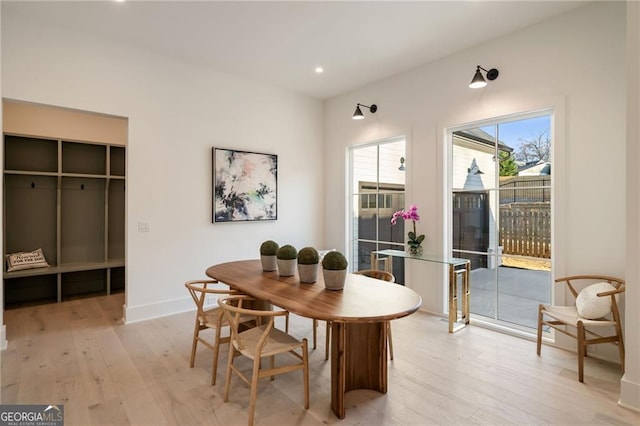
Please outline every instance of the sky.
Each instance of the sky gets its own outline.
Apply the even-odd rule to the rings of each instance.
[[[520,139],[531,139],[537,136],[543,132],[550,136],[550,115],[543,116],[520,120],[502,123],[498,125],[499,138],[501,142],[517,150],[521,143]],[[488,133],[495,136],[495,126],[487,126],[482,129]]]
[[[499,136],[500,140],[515,148],[520,145],[519,139],[531,139],[539,135],[544,132],[550,137],[550,115],[549,115],[523,120],[515,121],[507,123],[500,124],[498,128]]]
[[[550,139],[551,135],[551,115],[544,115],[540,116],[518,120],[497,123],[497,131],[500,142],[513,148],[513,152],[516,157],[524,140],[536,140],[542,134],[546,134]],[[496,124],[480,128],[495,138],[496,132]]]

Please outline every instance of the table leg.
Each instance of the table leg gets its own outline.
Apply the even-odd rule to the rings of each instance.
[[[383,259],[384,263],[384,270],[392,274],[393,272],[393,268],[392,257],[389,256]]]
[[[356,389],[371,389],[383,393],[387,393],[387,330],[385,322],[371,323],[342,323],[334,321],[332,325],[331,354],[331,386],[332,390],[331,407],[335,415],[341,419],[345,417],[345,392]]]
[[[379,262],[382,260],[384,263],[384,268],[383,270],[387,272],[392,273],[392,260],[390,256],[380,259],[374,251],[370,255],[370,261],[371,269],[378,270],[379,268]]]
[[[454,265],[449,265],[449,332],[452,333],[460,329],[469,324],[470,320],[470,262],[466,262],[464,269],[456,270]],[[458,288],[458,275],[462,275],[462,296],[461,317],[459,322],[458,318],[458,296],[457,292]]]
[[[457,277],[454,265],[449,265],[449,333],[453,333],[457,320],[457,307],[458,303],[457,290]]]
[[[463,277],[463,293],[462,310],[462,314],[463,320],[465,325],[470,323],[470,262],[467,262],[465,266]]]

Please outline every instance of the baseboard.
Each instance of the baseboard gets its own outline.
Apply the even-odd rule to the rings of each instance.
[[[169,300],[155,303],[137,306],[124,306],[123,318],[125,324],[129,324],[168,316],[176,314],[195,310],[195,306],[191,297],[185,297],[185,298]]]
[[[0,329],[0,350],[4,351],[5,350],[7,349],[8,343],[6,337],[6,325],[2,324],[1,328]]]
[[[618,404],[622,407],[640,413],[640,383],[634,383],[628,380],[625,375],[621,380],[620,397]]]

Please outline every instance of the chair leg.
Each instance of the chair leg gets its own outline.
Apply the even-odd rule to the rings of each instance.
[[[579,382],[584,382],[584,359],[586,351],[585,338],[585,332],[584,325],[582,321],[578,321],[577,328],[578,352],[578,370]]]
[[[196,319],[194,333],[193,338],[192,349],[190,359],[190,368],[193,368],[195,359],[196,351],[198,340],[200,328],[200,323],[197,317]]]
[[[221,331],[220,327],[216,327],[215,331],[215,337],[213,351],[212,375],[211,386],[215,385],[216,381],[218,362],[219,357],[220,335]]]
[[[260,366],[260,358],[255,358],[253,364],[253,368],[251,384],[251,394],[250,399],[249,414],[248,425],[252,426],[254,422],[254,417],[256,405],[257,397],[257,393],[258,381]]]
[[[544,307],[541,303],[539,306],[538,318],[537,331],[537,355],[540,355],[541,351],[542,332],[543,314]]]
[[[317,346],[317,333],[318,321],[319,320],[313,319],[313,349],[315,350]]]
[[[227,367],[223,397],[223,402],[227,402],[228,400],[232,370],[232,366],[234,359],[236,351],[232,344],[230,342],[229,346],[229,350]]]
[[[391,325],[389,321],[387,321],[386,324],[387,332],[387,336],[389,351],[390,359],[393,360],[394,358],[393,351],[393,347],[391,329]]]
[[[304,391],[305,405],[305,409],[309,409],[309,377],[308,354],[308,343],[306,339],[303,339],[303,377]],[[318,320],[313,320],[316,322]]]
[[[326,327],[325,348],[325,360],[329,359],[330,344],[331,328],[331,323],[330,321],[326,321]]]
[[[271,355],[273,356],[270,356],[270,368],[272,371],[275,367],[275,356]],[[271,374],[270,379],[272,382],[275,378],[275,376],[273,375],[272,376]]]

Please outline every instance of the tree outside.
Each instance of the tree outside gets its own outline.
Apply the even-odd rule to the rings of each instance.
[[[499,151],[499,174],[501,177],[506,176],[518,176],[518,166],[514,157],[511,152],[503,151]]]
[[[515,153],[515,159],[525,164],[529,164],[536,163],[540,161],[544,161],[546,162],[550,161],[551,142],[549,136],[548,130],[543,130],[527,139],[521,138],[518,139],[520,143]]]

